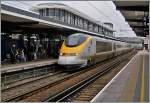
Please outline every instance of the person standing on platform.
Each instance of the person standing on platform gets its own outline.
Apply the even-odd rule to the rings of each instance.
[[[23,48],[21,51],[20,58],[21,62],[26,62],[26,57],[25,56]]]
[[[11,47],[11,63],[15,63],[16,59],[16,45],[14,43]]]
[[[40,43],[38,50],[38,57],[41,58],[42,52],[42,45]]]
[[[26,59],[26,62],[28,60],[27,51],[28,53],[27,48],[27,44],[25,44],[24,47],[24,55]]]
[[[32,61],[34,57],[33,56],[34,48],[33,43],[30,43],[30,53],[31,59]]]
[[[32,61],[33,60],[37,59],[36,58],[36,51],[35,53],[36,48],[34,44],[32,42],[31,44],[31,49],[30,49]]]

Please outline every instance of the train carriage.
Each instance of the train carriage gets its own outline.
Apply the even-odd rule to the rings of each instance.
[[[124,53],[126,53],[132,50],[132,47],[128,47],[128,44],[124,42],[112,40],[111,39],[101,38],[96,36],[92,36],[87,34],[80,33],[76,33],[69,36],[67,38],[63,43],[60,51],[60,55],[59,57],[58,64],[65,67],[74,67],[78,66],[80,67],[87,66],[87,65],[103,61],[111,58],[115,56],[121,55]]]

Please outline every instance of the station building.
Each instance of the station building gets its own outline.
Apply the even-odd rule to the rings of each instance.
[[[39,15],[46,17],[52,18],[59,21],[70,25],[73,26],[84,29],[94,32],[105,35],[109,36],[113,36],[113,32],[114,32],[112,25],[111,28],[108,27],[101,23],[96,21],[92,18],[80,12],[73,8],[63,4],[51,3],[44,3],[42,4],[38,4],[36,8],[33,8],[34,11],[38,13],[39,13]]]
[[[14,18],[11,22],[10,22],[6,20],[10,18],[12,17],[4,17],[7,15],[5,14],[3,15],[2,16],[2,48],[4,48],[1,52],[2,59],[2,63],[10,59],[11,57],[11,48],[13,44],[15,44],[17,49],[23,49],[27,58],[26,60],[28,61],[32,60],[48,58],[58,58],[59,52],[60,47],[64,39],[70,34],[78,32],[78,31],[71,29],[73,30],[66,29],[62,27],[58,28],[54,26],[44,25],[44,29],[43,27],[43,23],[41,23],[33,22],[32,19],[27,21],[20,18],[16,22],[14,16],[12,18]],[[32,13],[18,9],[18,10],[22,15],[22,13],[26,14],[30,14],[31,17],[37,17],[41,19],[39,20],[45,19],[49,21],[53,20],[52,21],[59,24],[64,25],[82,30],[88,31],[90,35],[90,33],[95,33],[101,36],[109,37],[113,38],[113,34],[114,30],[113,29],[113,25],[109,23],[103,23],[95,21],[94,19],[84,14],[73,8],[63,4],[53,3],[42,3],[44,4],[39,4],[35,7],[30,9]],[[34,57],[31,58],[31,52],[33,48],[34,46]],[[2,7],[7,9],[6,5],[5,7],[3,4]],[[34,45],[32,48],[31,44]],[[11,7],[10,7],[7,7],[10,8],[15,9]],[[40,50],[38,49],[41,48]]]

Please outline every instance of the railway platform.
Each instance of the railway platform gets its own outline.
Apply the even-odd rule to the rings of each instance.
[[[93,102],[110,102],[108,101],[115,102],[148,102],[149,100],[149,53],[145,50],[141,51],[139,51],[130,61],[113,79],[90,101]]]
[[[1,73],[5,73],[18,71],[23,70],[30,69],[34,68],[39,67],[50,65],[52,65],[56,63],[57,61],[57,59],[46,59],[44,60],[33,61],[22,63],[16,64],[12,64],[2,65],[1,68]]]

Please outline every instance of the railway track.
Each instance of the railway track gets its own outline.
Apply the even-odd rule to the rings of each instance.
[[[34,79],[34,78],[31,80],[25,80],[18,83],[16,83],[12,86],[11,86],[8,88],[6,88],[1,91],[2,92],[1,96],[2,94],[2,101],[10,101],[18,98],[23,96],[24,95],[34,91],[35,90],[36,90],[45,86],[48,84],[58,80],[59,79],[65,76],[66,75],[68,74],[61,72],[56,72],[58,73],[48,75]]]
[[[68,79],[69,78],[67,78],[61,82],[54,84],[56,85],[51,86],[48,88],[44,88],[40,90],[36,93],[21,100],[21,101],[26,102],[34,102],[45,101],[50,102],[61,101],[69,94],[74,90],[75,90],[82,85],[86,83],[88,84],[87,81],[92,81],[92,79],[97,78],[102,75],[109,71],[113,68],[121,63],[121,61],[123,61],[130,55],[128,54],[126,54],[126,55],[118,57],[112,60],[108,60],[107,63],[101,64],[102,65],[97,65],[92,67],[87,71]],[[131,53],[129,54],[131,55]]]
[[[6,87],[1,90],[2,94],[2,101],[18,101],[25,97],[33,94],[37,92],[41,89],[46,88],[55,84],[56,83],[61,82],[65,79],[68,78],[68,79],[81,73],[85,71],[86,71],[88,70],[83,70],[81,71],[73,73],[75,72],[70,73],[72,72],[66,73],[68,72],[57,71],[53,73],[50,73],[46,75],[38,77],[27,79],[13,83],[7,87]]]
[[[110,67],[110,65],[106,66],[104,70],[100,71],[93,75],[81,81],[77,84],[73,85],[72,87],[68,88],[65,90],[47,99],[46,102],[64,102],[68,101],[66,102],[83,101],[90,101],[104,86],[118,73],[122,66],[123,67],[127,62],[128,60],[129,62],[129,58],[127,60],[126,56],[124,59],[118,61],[114,61]],[[130,56],[131,58],[131,53]],[[129,57],[129,55],[127,56]],[[85,87],[87,88],[84,88]]]
[[[83,83],[88,84],[87,81],[92,81],[93,75],[94,74],[95,74],[95,78],[97,78],[102,75],[109,71],[123,61],[122,55],[121,57],[118,57],[112,60],[104,61],[106,62],[98,64],[95,66],[89,67],[89,68],[75,73],[69,74],[58,74],[59,76],[54,75],[54,77],[45,77],[45,81],[44,79],[40,79],[41,81],[40,83],[38,79],[35,83],[33,82],[28,83],[30,84],[24,84],[20,86],[12,88],[11,90],[11,88],[8,90],[2,91],[2,101],[27,101],[32,102],[37,101],[35,102],[44,101],[61,101],[66,100],[67,95],[70,96],[67,94],[72,94],[71,91],[76,90],[78,87],[83,85]],[[124,61],[126,56],[127,58],[127,55],[124,55]],[[62,97],[62,95],[64,96],[65,94],[65,97]],[[19,92],[22,91],[24,92]],[[106,69],[107,67],[107,71]],[[52,81],[53,79],[53,83]],[[45,82],[45,86],[44,84]],[[131,56],[131,53],[130,54]],[[19,88],[21,89],[18,89]],[[18,92],[15,92],[16,91]]]
[[[120,65],[115,68],[111,70],[107,73],[106,74],[101,76],[96,79],[97,80],[92,81],[92,83],[85,85],[82,87],[77,88],[79,89],[76,89],[76,91],[72,92],[73,93],[60,100],[61,101],[70,102],[74,102],[78,101],[76,102],[80,101],[81,103],[81,101],[88,102],[92,100],[99,92],[100,91],[104,88],[107,83],[119,72],[121,68],[122,68],[126,65],[129,60],[124,60],[126,61],[123,61]]]

